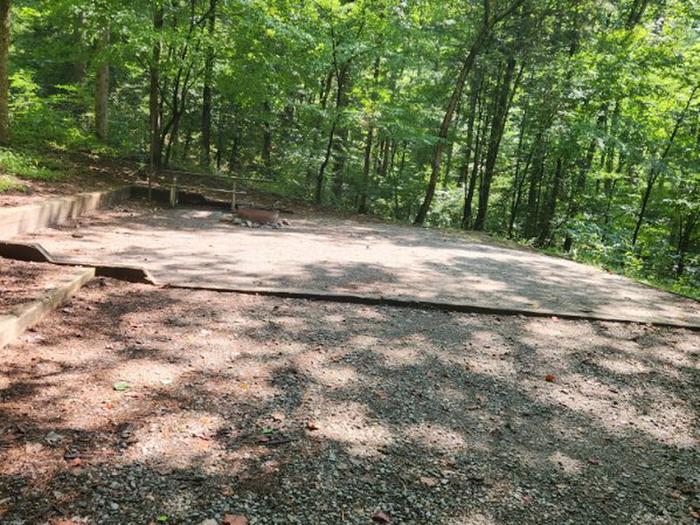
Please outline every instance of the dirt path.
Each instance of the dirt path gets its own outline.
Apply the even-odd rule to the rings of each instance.
[[[56,266],[48,264],[43,264],[10,260],[0,257],[0,315],[6,314],[14,307],[22,303],[29,302],[38,298],[48,290],[56,286],[57,282],[72,273],[74,269],[70,267]]]
[[[222,212],[185,209],[151,209],[132,202],[128,207],[81,219],[79,223],[43,231],[18,239],[40,243],[54,255],[109,264],[145,265],[162,283],[185,285],[339,293],[464,304],[504,309],[531,310],[646,322],[687,323],[700,325],[700,304],[634,283],[628,279],[565,260],[525,251],[514,250],[439,231],[384,224],[363,224],[347,220],[313,217],[291,217],[292,226],[280,230],[243,228],[220,222]]]
[[[171,524],[196,524],[229,513],[246,515],[252,524],[368,524],[376,511],[386,512],[396,524],[474,525],[555,523],[562,524],[692,524],[700,511],[698,424],[700,335],[686,331],[626,325],[440,313],[181,291],[97,281],[20,343],[0,351],[0,520],[7,525],[58,523],[148,524],[160,518]]]

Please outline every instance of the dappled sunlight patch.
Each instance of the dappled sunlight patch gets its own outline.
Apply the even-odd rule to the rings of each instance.
[[[369,349],[379,344],[379,339],[374,336],[362,334],[356,334],[349,338],[348,346],[358,349]]]
[[[469,448],[466,443],[463,436],[459,432],[438,424],[432,424],[422,423],[409,426],[402,429],[402,433],[407,437],[414,441],[418,446],[446,453],[462,450]]]
[[[324,386],[330,388],[338,388],[345,387],[360,380],[357,372],[354,368],[347,366],[337,366],[315,367],[309,368],[307,372],[315,381]]]
[[[142,423],[139,429],[133,432],[131,443],[125,454],[124,459],[133,462],[145,463],[173,469],[193,467],[197,467],[207,471],[217,466],[217,462],[222,459],[223,449],[215,437],[218,431],[225,426],[225,422],[221,417],[205,412],[183,411],[176,414],[169,414],[147,418]]]
[[[314,419],[316,429],[313,433],[314,438],[322,438],[342,443],[348,446],[350,453],[357,456],[368,457],[375,456],[381,453],[379,449],[393,443],[393,437],[389,429],[379,423],[371,421],[367,415],[367,408],[362,404],[350,402],[319,406],[316,411],[317,415]]]
[[[647,366],[637,361],[632,361],[628,358],[620,357],[621,358],[609,357],[607,358],[598,358],[596,361],[597,365],[616,374],[623,375],[638,375],[650,373],[651,369]]]
[[[61,468],[62,456],[62,450],[51,447],[44,443],[31,441],[27,442],[18,441],[13,443],[0,443],[0,468],[0,476],[25,476],[33,480],[39,485],[49,482],[51,477]]]
[[[583,466],[582,462],[567,455],[560,451],[556,451],[548,457],[550,462],[555,468],[559,469],[564,473],[568,475],[576,475],[581,473]]]
[[[465,350],[466,356],[466,364],[471,371],[477,373],[500,378],[507,377],[515,377],[516,371],[513,361],[509,356],[512,350],[509,344],[499,335],[493,332],[481,330],[472,333],[470,341],[467,342]]]
[[[380,346],[374,349],[375,353],[382,358],[383,365],[392,368],[399,368],[413,365],[418,363],[421,358],[421,354],[433,347],[427,348],[417,348],[412,345],[407,345],[395,346]]]
[[[618,435],[634,431],[639,432],[663,443],[683,447],[691,447],[695,445],[695,418],[691,409],[687,403],[668,392],[648,386],[640,393],[631,391],[621,392],[617,386],[611,386],[591,377],[574,374],[562,379],[561,383],[550,387],[533,389],[532,395],[540,402],[562,406],[572,411],[587,415],[609,432]]]

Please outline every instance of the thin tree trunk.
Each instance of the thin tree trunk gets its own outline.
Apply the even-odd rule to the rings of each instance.
[[[10,141],[9,108],[9,52],[11,21],[10,20],[10,0],[0,0],[0,145],[8,145]]]
[[[413,223],[419,225],[423,224],[431,205],[434,195],[437,182],[440,172],[443,152],[455,111],[460,101],[466,80],[475,63],[477,57],[490,36],[491,32],[498,23],[512,13],[522,4],[524,0],[514,0],[511,5],[498,15],[491,17],[492,0],[483,0],[484,9],[483,20],[470,49],[463,62],[456,80],[455,85],[439,129],[438,140],[433,151],[431,166],[431,173],[426,191],[425,197]]]
[[[263,103],[263,136],[261,156],[265,167],[269,169],[271,165],[272,136],[270,120],[272,117],[272,109],[268,100]]]
[[[663,152],[658,161],[653,163],[650,170],[637,219],[632,238],[632,246],[636,246],[638,240],[638,236],[645,218],[646,212],[653,188],[661,172],[659,164],[665,160],[674,144],[677,135],[687,115],[689,109],[697,93],[700,89],[700,84],[693,89],[693,90],[683,110],[677,119],[672,133]]]
[[[154,9],[154,15],[153,24],[157,39],[153,45],[150,69],[149,107],[150,123],[150,165],[153,170],[159,169],[161,165],[162,153],[161,128],[161,104],[159,91],[160,89],[160,60],[161,52],[160,33],[163,27],[163,19],[164,15],[163,10],[162,0],[155,0],[153,5]]]
[[[471,87],[469,107],[469,114],[467,128],[467,135],[465,147],[465,155],[464,164],[459,181],[459,185],[466,185],[468,180],[470,163],[474,138],[474,126],[476,115],[476,109],[483,81],[483,78],[478,69]]]
[[[201,153],[200,164],[203,168],[208,169],[211,162],[211,139],[212,105],[213,96],[212,87],[214,62],[215,58],[213,42],[210,41],[206,51],[204,74],[204,83],[202,99],[202,149]],[[210,0],[209,5],[209,17],[208,26],[209,38],[213,40],[216,22],[216,12],[217,0]]]
[[[477,56],[486,41],[491,29],[488,24],[483,24],[478,33],[468,53],[463,62],[438,133],[438,141],[434,148],[431,163],[431,173],[424,198],[413,223],[420,226],[424,223],[433,200],[436,186],[440,171],[445,142],[448,136],[451,123],[458,103],[461,97],[466,79],[474,65]]]
[[[358,213],[362,214],[366,214],[368,210],[367,202],[368,198],[369,181],[371,168],[371,157],[374,135],[374,126],[370,123],[367,133],[367,137],[364,152],[363,177],[358,209]]]
[[[466,230],[471,227],[472,215],[473,199],[478,178],[480,173],[482,149],[484,136],[490,124],[490,118],[487,113],[486,119],[484,119],[484,111],[485,102],[482,95],[478,105],[479,109],[479,113],[477,118],[478,124],[475,147],[474,148],[473,164],[470,176],[465,185],[465,195],[462,222],[462,228]]]
[[[545,246],[550,238],[552,221],[555,215],[557,202],[561,185],[563,174],[563,162],[561,158],[557,158],[553,184],[544,209],[541,228],[537,243],[538,246]]]
[[[540,143],[536,145],[537,150],[535,155],[534,166],[529,183],[527,205],[527,213],[524,230],[524,235],[526,239],[530,239],[535,236],[537,227],[537,220],[539,213],[539,189],[543,173],[545,160],[544,145]]]
[[[96,76],[95,99],[95,132],[97,137],[101,140],[107,140],[108,136],[108,130],[109,90],[110,70],[108,60],[103,56],[106,51],[109,44],[110,34],[109,28],[105,28],[98,39],[97,47],[97,51],[99,62],[97,66]]]
[[[511,89],[515,89],[511,85],[515,71],[516,62],[514,57],[511,57],[508,62],[498,98],[494,120],[491,130],[482,184],[480,188],[478,209],[474,227],[475,230],[480,231],[484,229],[490,194],[490,190],[501,141],[502,139],[510,107],[509,100],[511,100]]]
[[[347,156],[348,130],[343,121],[343,117],[342,113],[349,103],[348,93],[350,88],[350,65],[347,63],[340,68],[337,81],[338,89],[336,100],[336,124],[335,137],[332,148],[333,168],[332,191],[337,203],[341,202],[343,190],[345,167]]]

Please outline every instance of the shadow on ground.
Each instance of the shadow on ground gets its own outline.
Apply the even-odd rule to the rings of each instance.
[[[206,518],[220,519],[225,512],[246,514],[253,523],[368,523],[377,509],[391,515],[394,523],[483,524],[566,523],[692,524],[700,507],[698,469],[699,337],[691,332],[609,324],[466,315],[167,290],[102,281],[93,284],[22,343],[0,351],[0,522],[9,524],[54,522],[69,517],[90,523],[143,524],[167,515],[168,523],[198,523]],[[114,390],[119,381],[129,385],[125,391]]]

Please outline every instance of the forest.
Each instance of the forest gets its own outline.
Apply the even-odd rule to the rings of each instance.
[[[43,151],[89,151],[98,155],[132,159],[153,170],[168,167],[267,177],[271,191],[322,206],[422,226],[473,230],[596,265],[690,295],[700,296],[700,0],[0,0],[0,165],[6,173],[21,173],[28,165],[41,175]],[[0,191],[12,185],[0,177]]]

